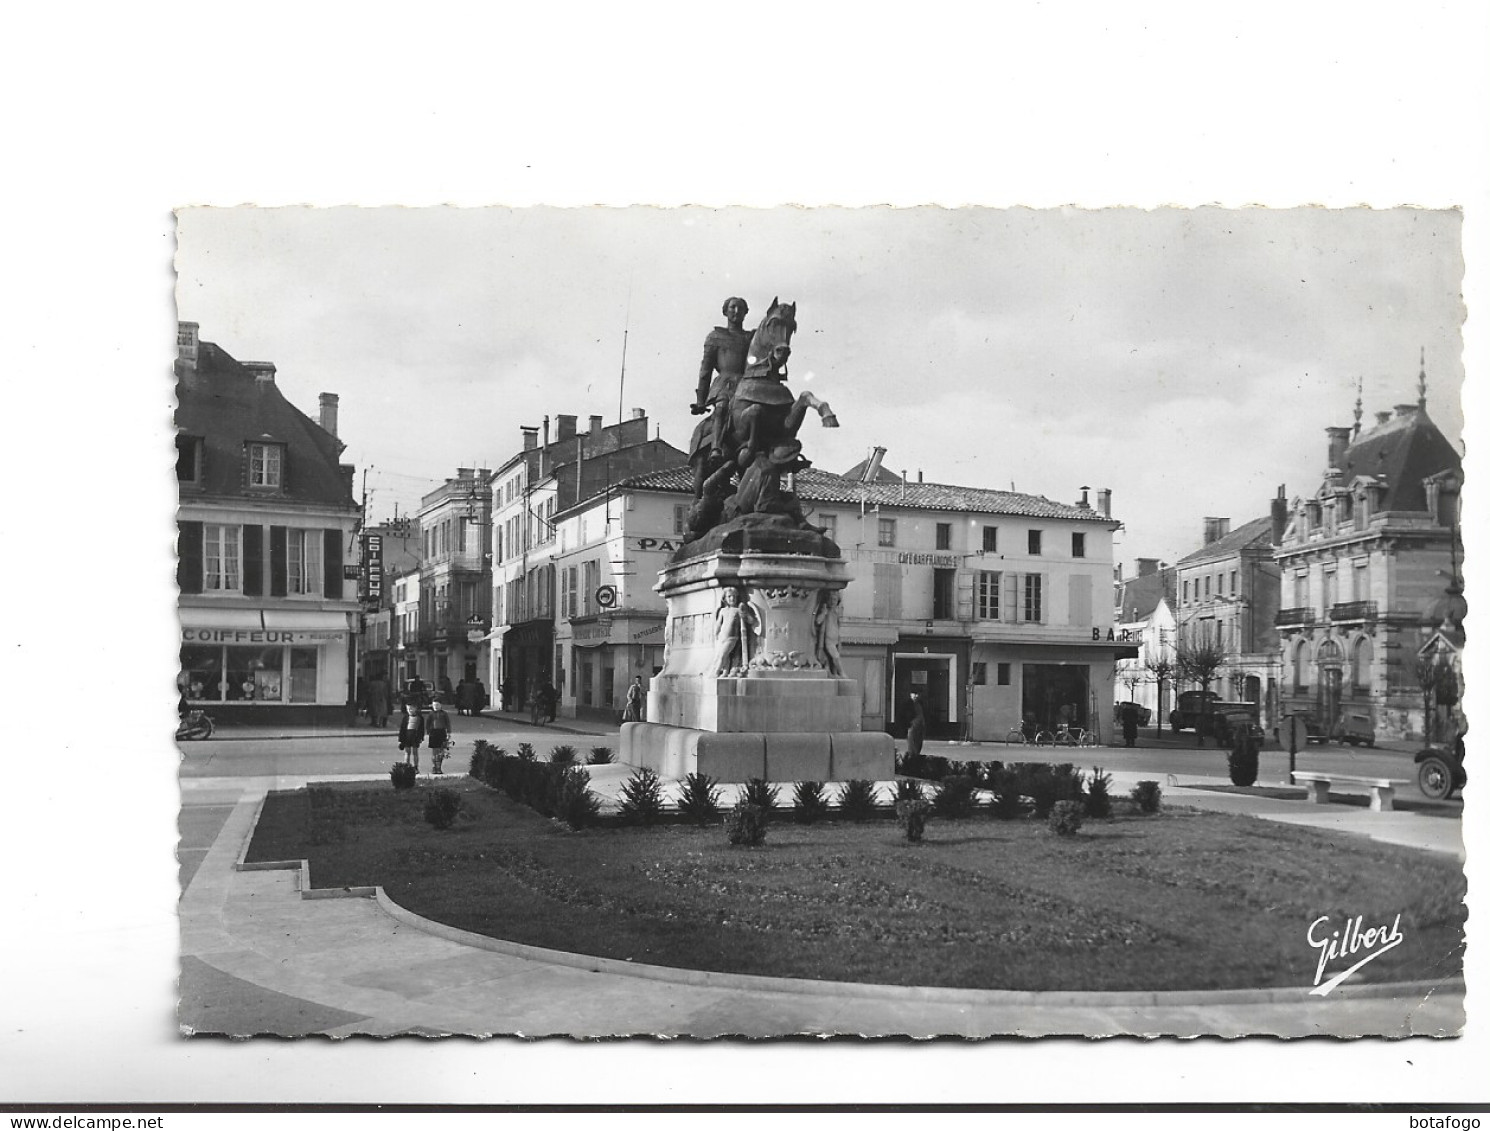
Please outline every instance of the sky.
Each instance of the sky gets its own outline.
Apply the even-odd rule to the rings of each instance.
[[[497,467],[520,447],[520,427],[563,413],[613,420],[645,408],[661,438],[686,449],[702,341],[729,295],[746,298],[753,328],[774,297],[798,303],[789,385],[829,401],[842,426],[829,432],[809,417],[801,439],[814,465],[841,473],[883,444],[886,467],[931,481],[1004,489],[1075,502],[1082,487],[1112,489],[1116,561],[1129,571],[1138,556],[1174,562],[1199,546],[1204,516],[1230,517],[1234,527],[1264,514],[1279,485],[1292,497],[1314,491],[1325,467],[1326,427],[1352,424],[1359,387],[1365,428],[1379,411],[1416,400],[1421,348],[1428,379],[1428,413],[1457,446],[1461,437],[1462,258],[1458,212],[1408,209],[576,208],[243,208],[186,208],[177,213],[178,314],[237,358],[275,361],[285,395],[314,417],[321,391],[340,394],[339,432],[366,488],[373,521],[417,508],[419,497],[461,466]]]

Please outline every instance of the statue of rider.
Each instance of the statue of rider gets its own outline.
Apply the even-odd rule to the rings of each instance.
[[[742,327],[749,308],[744,298],[730,297],[723,303],[722,312],[728,324],[711,329],[705,340],[695,401],[691,407],[693,415],[701,415],[712,408],[712,416],[696,430],[692,458],[695,464],[694,495],[699,498],[711,463],[716,465],[725,454],[728,408],[738,383],[746,368],[752,333]]]

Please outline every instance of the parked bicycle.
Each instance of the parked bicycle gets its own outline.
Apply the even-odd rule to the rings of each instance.
[[[1065,746],[1091,747],[1097,745],[1098,740],[1095,733],[1077,725],[1066,725],[1059,730],[1054,737],[1055,744]]]
[[[1056,736],[1052,731],[1036,727],[1032,727],[1027,730],[1021,727],[1010,728],[1006,736],[1005,741],[1011,744],[1045,746],[1056,745]]]
[[[186,740],[205,739],[211,737],[215,729],[213,721],[203,710],[189,710],[186,716],[180,719],[176,736],[177,740]]]

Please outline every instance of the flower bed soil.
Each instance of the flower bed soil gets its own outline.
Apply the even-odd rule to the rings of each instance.
[[[392,900],[429,919],[511,941],[645,963],[740,973],[893,984],[1024,990],[1184,990],[1313,985],[1318,954],[1305,940],[1309,924],[1321,915],[1389,925],[1400,912],[1404,942],[1360,971],[1366,982],[1448,978],[1462,973],[1464,878],[1457,862],[1393,846],[1240,817],[1182,810],[1088,822],[1076,837],[1057,838],[1036,820],[931,820],[920,844],[908,844],[894,822],[796,824],[782,811],[759,848],[731,847],[720,827],[594,828],[575,833],[465,777],[442,783],[461,792],[464,806],[454,826],[441,832],[422,820],[429,784],[397,793],[384,783],[340,783],[268,796],[247,860],[309,859],[314,886],[382,885]]]

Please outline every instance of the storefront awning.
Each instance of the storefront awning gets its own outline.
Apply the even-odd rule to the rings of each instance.
[[[264,628],[269,629],[297,631],[319,631],[344,632],[349,630],[349,613],[318,610],[263,610]]]
[[[265,627],[262,618],[262,609],[214,609],[195,607],[180,607],[179,614],[182,626],[188,629],[205,629],[260,630]]]

